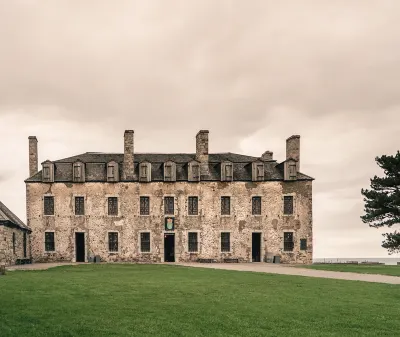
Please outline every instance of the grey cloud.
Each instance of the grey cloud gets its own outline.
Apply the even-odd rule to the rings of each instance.
[[[135,150],[139,152],[191,152],[195,150],[194,136],[199,129],[210,129],[210,152],[241,152],[258,156],[266,150],[272,150],[279,161],[285,158],[285,138],[293,134],[302,134],[302,172],[315,177],[315,226],[317,237],[317,255],[324,256],[324,245],[318,246],[326,232],[338,246],[348,227],[377,244],[359,219],[362,203],[361,188],[369,186],[369,178],[380,173],[374,161],[375,156],[385,153],[394,153],[398,148],[397,138],[400,131],[400,104],[398,92],[400,85],[400,1],[339,0],[335,1],[254,1],[250,2],[216,1],[96,1],[95,7],[92,1],[30,1],[0,2],[0,134],[6,135],[15,148],[0,145],[0,158],[13,158],[7,172],[0,171],[0,198],[8,198],[18,214],[24,214],[23,181],[27,173],[27,135],[38,135],[40,160],[60,158],[87,151],[122,152],[122,130],[135,128]]]

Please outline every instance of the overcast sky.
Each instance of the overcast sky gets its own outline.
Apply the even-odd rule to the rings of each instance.
[[[400,1],[337,0],[247,1],[170,1],[34,1],[0,0],[0,200],[22,219],[26,220],[24,179],[28,178],[28,136],[37,135],[39,142],[39,162],[58,159],[85,152],[123,152],[123,133],[125,129],[135,129],[135,151],[140,152],[195,152],[195,133],[201,129],[210,129],[210,152],[233,152],[257,156],[270,149],[278,161],[285,160],[285,139],[294,134],[301,134],[301,171],[314,177],[314,257],[386,257],[388,253],[381,246],[381,232],[362,223],[363,201],[360,190],[369,186],[369,178],[381,172],[374,160],[376,155],[393,154],[399,149],[400,121]]]

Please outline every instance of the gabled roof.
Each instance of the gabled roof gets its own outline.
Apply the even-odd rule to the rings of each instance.
[[[26,230],[31,231],[28,226],[27,226],[13,213],[0,201],[0,223],[9,223],[22,229]]]
[[[169,154],[171,153],[134,153],[135,162],[140,162],[147,161],[151,163],[163,163],[167,161],[172,161],[178,163],[186,163],[196,159],[196,154],[194,153],[187,154],[183,153]],[[86,163],[100,163],[109,162],[113,160],[122,164],[124,155],[123,153],[111,153],[91,152],[87,152],[82,154],[58,160],[54,163],[72,163],[78,160],[78,159]],[[249,162],[260,158],[232,153],[225,153],[209,154],[209,163],[226,161],[237,162]]]
[[[202,181],[220,181],[221,177],[221,163],[228,162],[233,163],[233,171],[234,181],[252,181],[252,163],[257,162],[264,162],[265,178],[266,181],[274,181],[283,180],[283,174],[282,167],[283,163],[277,164],[276,160],[262,160],[261,158],[233,153],[227,153],[221,153],[209,154],[208,167],[208,174],[200,176]],[[88,152],[82,154],[54,161],[55,167],[55,182],[68,182],[72,181],[72,164],[78,160],[86,164],[86,182],[101,182],[107,180],[104,174],[107,163],[114,161],[119,164],[120,175],[123,171],[124,154],[120,153],[110,153]],[[139,163],[147,162],[152,164],[151,169],[152,181],[164,181],[163,170],[163,165],[165,162],[172,161],[176,164],[176,175],[177,181],[187,181],[187,167],[189,163],[196,160],[196,153],[177,153],[173,154],[169,153],[134,153],[134,170],[135,174],[139,174]],[[25,180],[25,182],[42,182],[42,171]],[[297,180],[313,180],[313,178],[300,173]]]

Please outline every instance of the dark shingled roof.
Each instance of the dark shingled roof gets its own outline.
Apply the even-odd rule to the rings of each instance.
[[[0,224],[11,224],[22,229],[30,231],[29,227],[28,227],[13,213],[0,201]]]
[[[86,182],[106,181],[106,163],[113,161],[119,163],[120,178],[122,176],[123,164],[123,159],[124,155],[120,153],[108,153],[88,152],[82,154],[54,161],[55,167],[55,182],[68,182],[72,181],[72,164],[78,160],[86,164]],[[208,165],[210,174],[205,176],[201,175],[201,180],[210,181],[221,181],[221,163],[225,161],[229,161],[233,163],[234,171],[233,173],[234,181],[252,181],[252,163],[256,161],[262,161],[261,158],[232,153],[219,153],[215,154],[209,154],[209,161]],[[187,181],[187,171],[189,162],[196,160],[196,153],[191,153],[187,154],[135,153],[134,158],[135,164],[134,169],[137,177],[139,173],[139,163],[146,161],[152,163],[152,181],[164,181],[163,176],[163,162],[172,161],[176,163],[176,181]],[[281,168],[274,159],[269,161],[264,161],[265,173],[265,180],[269,181],[278,180],[283,180],[283,173]],[[26,180],[26,182],[42,182],[42,172],[41,171]],[[313,180],[313,178],[298,172],[298,180]]]

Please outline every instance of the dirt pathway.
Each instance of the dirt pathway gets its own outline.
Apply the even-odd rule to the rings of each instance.
[[[246,271],[281,274],[300,276],[314,277],[358,281],[393,284],[400,284],[400,277],[374,274],[365,274],[346,272],[341,272],[317,270],[285,266],[276,264],[258,263],[224,263],[226,264],[218,263],[177,263],[177,265],[192,267],[219,269],[229,270]]]

